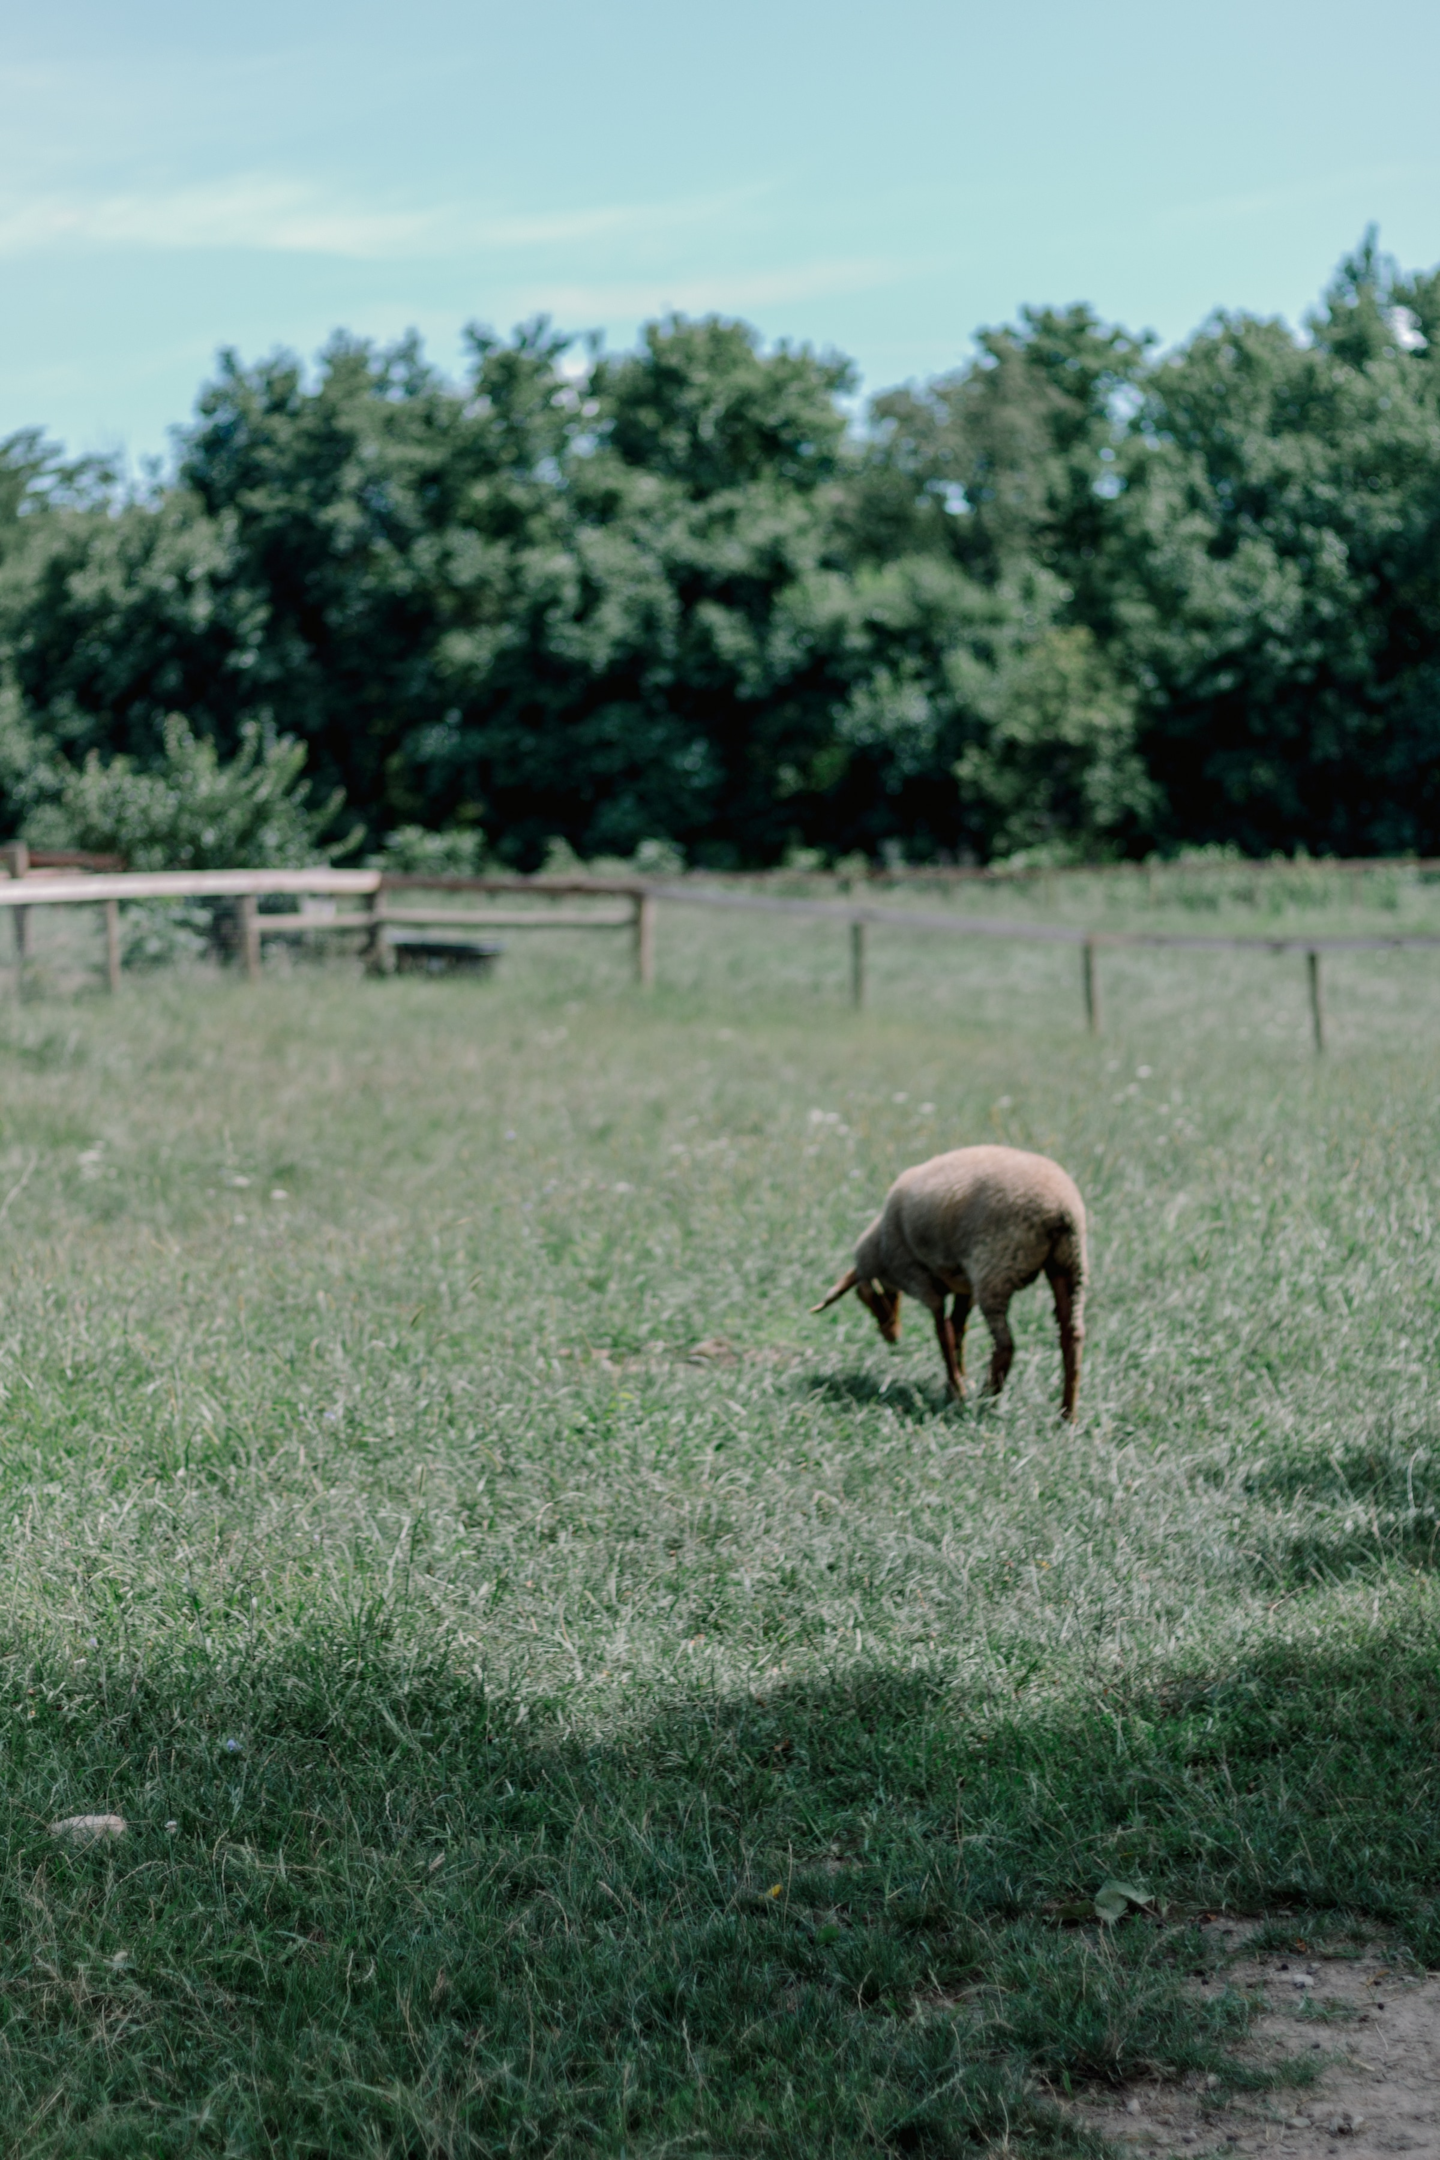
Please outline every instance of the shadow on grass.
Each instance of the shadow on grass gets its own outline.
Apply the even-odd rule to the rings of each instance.
[[[1368,1523],[1329,1529],[1319,1527],[1261,1542],[1256,1573],[1266,1587],[1285,1591],[1369,1580],[1399,1564],[1417,1571],[1431,1572],[1436,1568],[1439,1527],[1433,1518],[1411,1521]]]
[[[1434,1658],[1412,1631],[1324,1649],[1273,1648],[1215,1671],[1171,1673],[1123,1697],[1025,1711],[901,1669],[664,1705],[597,1739],[357,1630],[224,1671],[209,1663],[84,1681],[17,1656],[10,1667],[4,1875],[3,2142],[30,2155],[372,2152],[408,2156],[703,2150],[745,2155],[969,2154],[1007,2133],[1039,2153],[1095,2149],[1045,2095],[1143,2071],[1241,2074],[1226,2055],[1247,2014],[1232,1992],[1199,2001],[1186,1980],[1211,1954],[1185,1913],[1309,1905],[1397,1923],[1421,1954],[1439,1954],[1440,1821],[1428,1801],[1440,1732]],[[1066,1930],[1052,1914],[1120,1872],[1171,1898],[1172,1922]],[[46,1818],[114,1806],[134,1825],[123,1848],[57,1848]]]
[[[1440,1505],[1440,1430],[1427,1428],[1403,1435],[1376,1436],[1346,1448],[1325,1451],[1294,1449],[1281,1452],[1256,1469],[1246,1481],[1248,1489],[1260,1496],[1379,1508],[1388,1514],[1424,1514],[1434,1518]]]
[[[1383,1435],[1346,1448],[1326,1452],[1288,1450],[1257,1468],[1245,1482],[1256,1496],[1277,1501],[1291,1509],[1291,1519],[1262,1541],[1256,1556],[1263,1581],[1285,1588],[1368,1577],[1394,1562],[1417,1570],[1434,1571],[1440,1552],[1440,1433],[1430,1430],[1403,1436]]]
[[[848,1408],[885,1407],[904,1420],[919,1423],[930,1422],[948,1412],[958,1412],[962,1406],[952,1404],[939,1384],[929,1389],[904,1378],[883,1378],[863,1370],[810,1374],[795,1383],[797,1392]]]

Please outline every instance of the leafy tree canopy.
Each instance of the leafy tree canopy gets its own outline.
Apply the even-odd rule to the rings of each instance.
[[[713,865],[773,860],[787,849],[1130,852],[1187,841],[1327,851],[1440,846],[1440,274],[1405,276],[1370,237],[1344,263],[1305,328],[1220,313],[1171,354],[1079,307],[1027,310],[1016,325],[980,332],[973,360],[949,375],[880,396],[857,421],[849,363],[713,318],[652,323],[632,353],[602,357],[535,321],[507,340],[473,329],[460,382],[431,369],[413,337],[387,349],[336,337],[312,374],[283,353],[250,365],[223,354],[167,482],[129,493],[94,460],[67,464],[35,429],[0,444],[0,767],[12,825],[35,808],[27,763],[138,782],[175,760],[174,713],[223,767],[262,741],[293,740],[323,794],[341,790],[377,849],[395,831],[451,832],[532,867],[556,840],[588,856],[663,841]]]

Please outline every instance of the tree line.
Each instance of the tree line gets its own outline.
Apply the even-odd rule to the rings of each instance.
[[[1370,237],[1343,264],[1305,327],[1219,312],[1170,354],[1079,307],[1027,310],[952,374],[877,396],[857,420],[850,364],[716,318],[652,323],[631,352],[609,356],[534,323],[506,340],[472,329],[462,381],[438,373],[412,337],[388,349],[337,336],[310,375],[293,357],[222,358],[165,477],[128,489],[100,459],[67,460],[34,429],[0,445],[0,814],[9,829],[95,840],[114,801],[147,802],[171,770],[239,771],[292,851],[311,830],[280,811],[303,745],[311,787],[344,804],[361,843],[415,827],[486,838],[500,860],[532,868],[557,838],[588,857],[664,840],[712,868],[775,862],[793,850],[987,860],[1027,850],[1090,859],[1225,842],[1250,853],[1440,852],[1440,273],[1403,275]]]

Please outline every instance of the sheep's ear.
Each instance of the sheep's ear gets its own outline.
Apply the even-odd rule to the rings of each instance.
[[[856,1286],[859,1278],[856,1270],[853,1266],[833,1287],[821,1302],[811,1309],[811,1313],[819,1313],[823,1311]]]

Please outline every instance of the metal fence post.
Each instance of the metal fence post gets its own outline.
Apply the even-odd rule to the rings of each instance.
[[[857,917],[850,923],[850,981],[852,1006],[857,1010],[862,1009],[865,1003],[866,983],[865,969],[866,963],[865,921]]]
[[[1096,967],[1096,948],[1094,939],[1085,939],[1082,950],[1082,969],[1085,1009],[1088,1032],[1099,1034],[1101,1020],[1099,990]]]

